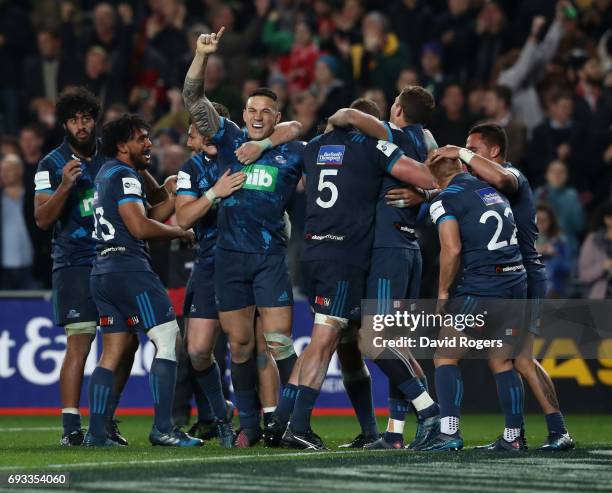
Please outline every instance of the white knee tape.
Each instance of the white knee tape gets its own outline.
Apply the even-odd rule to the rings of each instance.
[[[174,320],[151,328],[147,333],[148,338],[154,343],[157,349],[156,358],[164,359],[172,361],[176,361],[176,339],[179,332],[179,328],[177,322]]]
[[[319,325],[325,325],[335,329],[343,330],[347,328],[349,323],[349,319],[333,316],[317,313],[315,313],[314,322]]]

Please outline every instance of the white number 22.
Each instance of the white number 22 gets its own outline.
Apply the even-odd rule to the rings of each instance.
[[[517,231],[516,226],[509,241],[505,240],[499,241],[500,236],[503,228],[503,219],[497,211],[489,210],[482,214],[479,221],[480,223],[485,224],[490,217],[494,218],[497,222],[497,227],[491,239],[487,245],[488,250],[496,250],[508,246],[508,244],[513,245],[517,244]],[[509,217],[512,213],[511,209],[507,207],[504,211],[504,216]]]

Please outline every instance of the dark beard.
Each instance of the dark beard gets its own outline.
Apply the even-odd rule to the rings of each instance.
[[[66,135],[69,145],[79,154],[85,156],[92,156],[95,146],[96,142],[95,132],[91,132],[90,138],[86,141],[80,141],[71,133],[67,131]]]

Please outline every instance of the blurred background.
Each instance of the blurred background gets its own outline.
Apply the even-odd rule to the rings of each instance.
[[[429,89],[436,97],[437,113],[428,126],[440,145],[464,145],[468,129],[477,122],[494,122],[506,127],[510,142],[509,159],[528,176],[537,198],[540,235],[537,245],[547,265],[550,297],[604,299],[612,296],[612,0],[390,0],[386,1],[348,0],[148,0],[120,1],[0,0],[0,290],[6,290],[0,311],[17,318],[3,318],[0,334],[0,376],[8,378],[24,351],[22,377],[40,385],[53,381],[55,355],[40,359],[39,348],[61,343],[61,332],[43,342],[39,317],[51,317],[47,293],[51,281],[50,234],[36,228],[33,218],[34,175],[39,160],[62,142],[63,132],[54,115],[56,95],[69,85],[85,85],[100,98],[104,109],[100,124],[126,111],[141,113],[151,124],[154,143],[154,174],[161,180],[177,171],[190,154],[185,146],[189,118],[181,99],[182,83],[199,34],[226,28],[219,50],[207,63],[206,92],[210,99],[226,105],[239,126],[246,95],[258,86],[267,85],[279,94],[284,119],[296,119],[303,124],[303,141],[314,137],[328,116],[360,95],[373,98],[386,116],[397,92],[407,85],[419,84]],[[193,253],[176,241],[151,243],[155,269],[166,284],[179,314]],[[435,297],[437,274],[437,236],[426,215],[419,232],[425,260],[421,297]],[[305,204],[303,194],[297,192],[290,211],[293,225],[289,260],[296,296],[299,301],[301,278],[298,266]],[[582,386],[612,385],[612,379],[593,369],[578,368]],[[297,319],[309,326],[307,307],[296,304]],[[29,295],[42,300],[28,308],[23,300]],[[18,207],[8,207],[10,197],[21,197]],[[42,377],[25,375],[33,365]]]

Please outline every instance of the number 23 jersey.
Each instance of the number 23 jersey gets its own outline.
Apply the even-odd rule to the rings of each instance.
[[[145,242],[136,238],[130,233],[119,212],[119,205],[130,202],[141,202],[146,208],[146,198],[142,178],[133,168],[118,160],[114,160],[105,164],[100,170],[95,180],[94,207],[94,215],[95,225],[93,235],[97,245],[97,256],[94,262],[92,275],[98,275],[112,272],[141,271],[152,271],[150,259]]]

